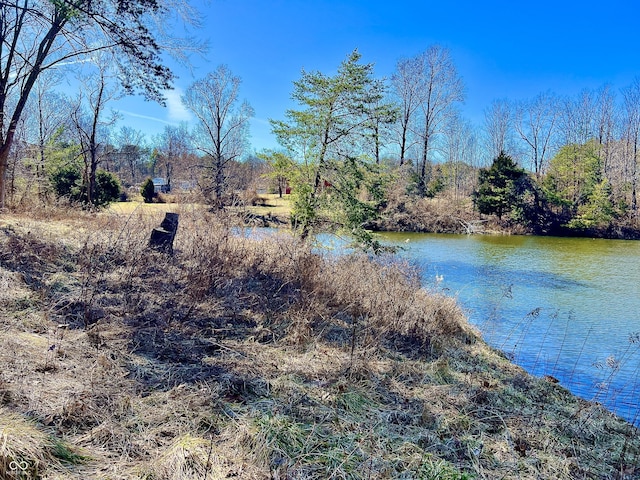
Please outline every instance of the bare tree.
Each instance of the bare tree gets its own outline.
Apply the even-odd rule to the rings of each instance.
[[[33,155],[33,149],[29,148],[29,143],[27,139],[29,129],[26,125],[26,121],[24,117],[17,123],[14,145],[11,151],[7,164],[8,195],[12,202],[13,202],[17,192],[16,179],[18,175],[22,176],[26,180],[21,199],[25,199],[31,192],[31,187],[35,179],[27,164],[29,157]]]
[[[167,184],[171,189],[171,183],[175,170],[185,180],[192,175],[189,172],[192,166],[190,160],[192,150],[191,141],[191,136],[185,123],[182,123],[176,126],[172,125],[166,125],[162,134],[158,137],[156,153],[157,153],[156,167],[166,178]]]
[[[473,168],[477,154],[477,138],[473,127],[470,122],[464,119],[458,115],[450,117],[444,136],[443,151],[446,169],[445,168],[446,177],[449,183],[448,187],[453,189],[454,194],[454,198],[458,199],[461,193],[467,195],[471,193],[474,181],[477,179],[477,173]]]
[[[545,172],[550,158],[552,157],[559,113],[557,106],[557,98],[549,92],[537,95],[533,100],[520,102],[515,109],[515,117],[514,128],[525,145],[530,164],[531,170],[539,177]]]
[[[109,87],[105,66],[99,66],[97,75],[82,80],[84,87],[81,92],[71,113],[71,117],[81,149],[81,153],[84,163],[83,181],[86,187],[87,203],[91,204],[95,200],[94,195],[96,183],[96,175],[97,169],[102,160],[102,156],[109,134],[108,129],[114,125],[118,117],[112,116],[109,120],[104,120],[104,111],[108,102],[117,96],[115,89]],[[88,91],[86,97],[82,92]]]
[[[240,77],[233,75],[227,66],[222,65],[201,80],[197,81],[188,88],[182,98],[183,102],[194,114],[198,120],[194,142],[197,149],[204,153],[209,160],[205,166],[207,184],[202,186],[205,195],[212,194],[214,203],[221,207],[223,206],[223,195],[225,188],[225,167],[229,162],[239,160],[247,147],[249,120],[254,114],[253,109],[246,101],[239,103],[238,91],[241,81]]]
[[[398,118],[396,124],[396,138],[399,148],[399,161],[400,165],[404,164],[408,153],[412,146],[416,144],[417,139],[412,135],[413,125],[416,119],[416,114],[422,102],[422,96],[424,92],[422,81],[423,75],[421,57],[415,57],[413,58],[400,60],[397,64],[395,73],[391,77],[392,89],[398,105]]]
[[[421,158],[418,163],[418,192],[424,196],[427,191],[429,164],[431,155],[437,135],[442,133],[447,120],[453,114],[456,103],[464,100],[464,86],[461,78],[458,74],[448,49],[435,45],[430,47],[418,57],[421,89],[420,97],[421,125],[418,133],[422,147]]]
[[[98,52],[110,52],[115,53],[108,65],[120,69],[119,79],[127,92],[140,91],[149,99],[163,101],[163,89],[169,88],[173,76],[160,57],[164,18],[168,16],[174,17],[178,10],[185,11],[180,2],[168,0],[4,0],[0,4],[0,209],[4,208],[5,202],[7,163],[19,121],[38,78],[45,71],[67,64],[86,60]],[[183,19],[194,20],[189,9]]]
[[[596,113],[596,105],[594,96],[591,91],[584,89],[574,98],[567,98],[560,102],[560,112],[558,124],[558,132],[561,145],[567,145],[572,144],[583,145],[596,136],[594,129]]]
[[[129,184],[135,184],[139,178],[139,173],[143,170],[142,161],[149,153],[149,151],[145,144],[146,142],[145,134],[141,131],[125,125],[124,125],[112,136],[116,147],[109,150],[106,160],[111,159],[110,164],[107,169],[115,172],[119,178]]]
[[[517,157],[514,140],[513,114],[511,104],[505,99],[494,100],[488,108],[484,112],[484,128],[487,157],[488,163],[498,157],[501,153],[505,153],[513,158]]]
[[[594,124],[593,130],[601,149],[600,156],[603,162],[603,172],[608,177],[612,156],[612,144],[615,138],[615,132],[618,121],[615,103],[615,96],[608,85],[605,85],[596,92]]]
[[[623,100],[623,135],[622,139],[625,146],[626,154],[626,178],[631,189],[631,210],[635,215],[637,212],[637,187],[638,165],[638,158],[640,143],[640,77],[636,77],[631,85],[622,90]]]
[[[39,193],[42,197],[46,191],[44,184],[45,171],[47,151],[55,136],[59,135],[67,126],[71,106],[68,98],[64,95],[53,90],[60,80],[52,75],[41,75],[35,83],[33,94],[27,103],[24,117],[26,126],[25,139],[32,147],[33,167]]]

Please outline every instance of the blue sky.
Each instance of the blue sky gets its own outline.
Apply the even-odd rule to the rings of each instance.
[[[484,109],[496,98],[525,99],[547,90],[562,95],[573,95],[585,88],[595,89],[608,82],[617,91],[640,75],[640,31],[637,26],[640,4],[635,0],[599,2],[586,1],[452,1],[446,2],[416,1],[254,0],[199,0],[194,2],[203,16],[203,29],[193,32],[195,36],[208,42],[209,49],[205,56],[192,56],[193,72],[174,64],[178,78],[166,108],[132,97],[116,105],[124,113],[122,123],[151,134],[160,132],[166,124],[190,119],[179,103],[180,93],[190,84],[224,63],[243,80],[240,95],[254,107],[256,116],[251,125],[251,143],[255,150],[277,147],[268,123],[269,118],[282,119],[286,109],[297,106],[290,100],[293,81],[299,79],[301,69],[332,74],[348,53],[357,48],[363,56],[362,61],[374,63],[376,76],[390,76],[398,59],[417,55],[435,42],[448,48],[466,85],[467,99],[462,112],[477,125],[481,123]]]

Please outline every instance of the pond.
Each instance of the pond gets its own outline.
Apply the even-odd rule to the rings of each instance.
[[[402,233],[384,233],[384,242],[404,247],[400,254],[409,259],[420,268],[424,285],[457,297],[468,315],[470,322],[480,330],[488,343],[502,350],[517,363],[536,376],[550,375],[558,379],[562,385],[583,398],[598,401],[635,424],[640,424],[640,242],[634,241],[570,238],[514,236],[470,236]]]

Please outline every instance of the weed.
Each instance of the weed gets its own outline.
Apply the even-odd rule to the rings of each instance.
[[[181,224],[171,259],[146,249],[149,232],[164,212],[135,212],[128,216],[50,213],[56,224],[42,217],[18,218],[0,233],[0,287],[9,287],[0,304],[0,480],[14,460],[41,478],[253,479],[276,478],[415,479],[520,478],[640,478],[636,470],[640,446],[636,428],[595,404],[579,400],[557,384],[531,377],[486,345],[468,323],[454,299],[422,289],[417,271],[392,256],[334,255],[313,250],[290,236],[246,234],[233,217],[196,210],[180,211]],[[638,343],[633,336],[629,349],[602,363],[603,381],[616,372],[616,366],[632,357]],[[512,334],[517,345],[526,333]],[[37,371],[42,364],[56,367]],[[522,321],[533,322],[535,312]]]

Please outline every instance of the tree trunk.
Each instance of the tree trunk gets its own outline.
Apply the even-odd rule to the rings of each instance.
[[[0,148],[0,211],[4,210],[5,206],[6,190],[6,179],[7,175],[10,146],[10,142],[5,142]]]
[[[400,148],[400,157],[399,162],[401,167],[403,165],[405,161],[406,149],[406,140],[407,142],[406,136],[407,136],[406,132],[406,128],[404,125],[402,129],[402,134]]]
[[[418,190],[420,197],[425,197],[427,192],[427,172],[426,170],[428,158],[429,139],[428,135],[429,135],[428,131],[425,131],[425,137],[424,141],[423,148],[422,160],[419,175]]]
[[[631,209],[634,215],[638,214],[637,213],[637,181],[638,145],[637,139],[634,144],[634,152],[632,162],[631,182],[632,186],[632,190],[631,195],[632,195],[631,202]]]

